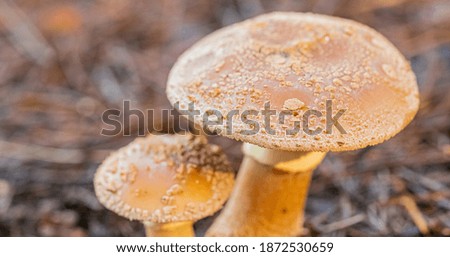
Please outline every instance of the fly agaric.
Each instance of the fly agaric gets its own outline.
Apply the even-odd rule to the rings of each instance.
[[[301,231],[305,203],[312,172],[320,163],[326,152],[354,150],[383,142],[401,131],[415,116],[419,104],[417,82],[409,64],[399,51],[384,37],[369,27],[353,21],[335,17],[313,14],[276,12],[264,15],[220,29],[201,40],[185,52],[177,61],[170,73],[166,92],[172,104],[178,103],[181,109],[192,102],[200,113],[218,113],[210,110],[218,110],[226,122],[205,125],[220,135],[245,142],[243,148],[245,156],[239,171],[234,191],[224,209],[206,234],[214,236],[287,236],[298,235]],[[194,117],[194,122],[202,125],[205,121]]]
[[[99,200],[105,207],[118,214],[131,220],[138,220],[144,223],[147,236],[194,236],[193,222],[210,215],[220,209],[230,194],[234,180],[234,175],[225,156],[219,146],[208,144],[206,138],[202,136],[184,135],[151,135],[144,138],[139,138],[128,145],[111,154],[98,169],[94,179],[95,192]]]

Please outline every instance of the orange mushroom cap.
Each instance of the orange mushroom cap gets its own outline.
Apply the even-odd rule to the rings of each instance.
[[[195,221],[210,215],[219,210],[230,194],[234,180],[234,175],[225,155],[218,145],[208,144],[206,138],[202,136],[182,135],[150,135],[144,138],[139,138],[128,145],[111,154],[98,169],[94,179],[95,192],[99,200],[104,206],[120,215],[132,220],[148,221],[155,223],[162,223],[186,221]]]
[[[251,118],[257,121],[261,128],[260,133],[247,134],[239,132],[252,128],[237,116],[233,118],[233,133],[228,133],[226,123],[217,130],[218,134],[271,149],[294,151],[337,151],[352,150],[383,142],[402,130],[414,118],[419,106],[418,89],[415,76],[407,60],[385,37],[365,25],[346,19],[314,14],[277,12],[263,15],[220,29],[201,40],[185,52],[178,60],[170,73],[167,88],[167,95],[172,104],[179,102],[181,107],[188,106],[189,102],[194,102],[197,109],[204,113],[211,109],[219,110],[225,117],[231,110],[263,110],[265,102],[270,102],[271,108],[277,111],[292,111],[295,115],[287,116],[284,123],[279,122],[278,116],[270,117],[276,133],[268,134],[264,128],[264,117],[258,114]],[[327,99],[332,105],[333,117],[339,109],[346,112],[338,119],[346,134],[335,128],[330,132],[311,135],[300,130],[295,134],[286,134],[286,128],[293,128],[307,110],[316,110],[324,115],[310,120],[310,129],[326,128]]]

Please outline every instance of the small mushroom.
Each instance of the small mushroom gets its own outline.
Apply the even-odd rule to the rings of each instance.
[[[94,184],[96,194],[100,202],[108,209],[131,220],[138,220],[144,223],[147,236],[194,236],[193,222],[213,214],[220,209],[230,194],[234,180],[234,175],[226,157],[218,146],[207,143],[206,138],[202,136],[184,135],[150,135],[144,138],[139,138],[128,145],[111,154],[98,169],[95,175]]]
[[[409,64],[399,51],[384,37],[369,27],[353,21],[335,17],[313,14],[277,12],[263,15],[219,30],[201,40],[185,52],[177,61],[170,73],[166,92],[172,104],[179,103],[180,108],[193,102],[201,114],[218,109],[227,120],[221,125],[214,124],[214,130],[221,135],[245,142],[243,148],[245,156],[239,171],[235,188],[226,206],[207,233],[214,236],[297,236],[301,231],[305,203],[312,172],[320,164],[326,152],[354,150],[383,142],[401,131],[415,116],[419,103],[417,82]],[[230,113],[242,113],[247,110],[259,110],[253,116],[241,118],[234,115],[228,119]],[[203,120],[197,118],[193,121],[202,126]],[[281,119],[280,113],[288,114]]]

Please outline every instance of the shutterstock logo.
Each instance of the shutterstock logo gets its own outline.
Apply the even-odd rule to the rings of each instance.
[[[265,134],[274,135],[279,133],[281,127],[284,134],[293,136],[303,133],[310,136],[318,135],[322,133],[331,134],[334,127],[341,134],[347,133],[343,126],[339,123],[339,119],[345,114],[346,109],[333,110],[332,100],[325,100],[325,110],[321,111],[313,109],[291,110],[278,110],[271,108],[270,102],[264,103],[263,109],[234,109],[224,113],[215,109],[209,109],[203,112],[195,107],[194,102],[189,102],[185,108],[181,108],[178,102],[174,104],[174,108],[160,110],[160,119],[155,119],[156,109],[141,110],[131,108],[131,101],[124,101],[122,110],[116,109],[109,109],[103,112],[102,117],[103,127],[101,131],[101,135],[108,136],[115,136],[119,135],[130,136],[132,129],[131,123],[137,124],[137,132],[138,136],[143,136],[150,133],[160,133],[162,128],[167,127],[171,127],[173,131],[179,133],[188,132],[195,135],[204,134],[211,135],[217,133],[228,135],[239,133],[243,135],[255,135],[264,131]],[[186,128],[182,127],[182,117],[197,124],[203,124],[200,126],[190,126]],[[319,120],[323,122],[312,122]],[[133,118],[137,122],[132,122]]]

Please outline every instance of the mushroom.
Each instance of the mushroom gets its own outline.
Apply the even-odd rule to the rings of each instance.
[[[224,119],[223,123],[207,124],[200,118],[194,116],[194,122],[201,124],[221,135],[245,142],[243,147],[244,159],[237,176],[235,188],[222,212],[206,234],[213,236],[297,236],[301,231],[305,203],[312,172],[320,163],[326,152],[354,150],[383,142],[401,131],[415,116],[419,104],[417,82],[409,64],[399,51],[384,37],[369,27],[353,21],[340,18],[314,14],[275,12],[259,16],[221,29],[202,39],[180,56],[170,73],[166,92],[172,104],[184,109],[191,101],[201,113],[211,113],[211,109],[219,111]]]
[[[231,191],[234,180],[234,173],[220,147],[216,145],[208,144],[206,138],[202,136],[184,135],[150,135],[144,138],[139,138],[128,145],[111,154],[97,170],[94,180],[95,192],[100,202],[108,209],[131,220],[138,220],[144,223],[147,236],[194,236],[193,222],[213,214],[223,206]]]

